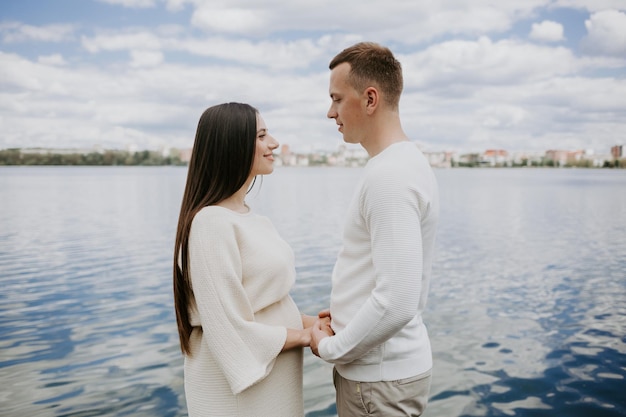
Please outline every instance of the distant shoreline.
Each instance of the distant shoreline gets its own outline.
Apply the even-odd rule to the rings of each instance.
[[[144,164],[128,165],[113,165],[61,164],[53,164],[49,165],[43,164],[4,164],[0,163],[0,168],[73,168],[133,168],[156,168],[160,167],[183,168],[187,168],[189,164],[168,164],[148,165]],[[438,170],[460,169],[477,170],[520,169],[524,170],[527,169],[533,170],[537,169],[558,170],[578,169],[593,170],[622,169],[626,169],[626,164],[619,166],[611,166],[607,167],[597,166],[582,167],[576,166],[461,166],[457,165],[448,167],[432,166],[433,169]],[[361,168],[364,166],[344,165],[325,165],[319,164],[317,165],[278,165],[275,169],[291,169],[308,168],[312,169],[321,168]]]
[[[191,150],[145,151],[99,150],[81,151],[37,148],[33,149],[15,149],[0,150],[0,166],[177,166],[187,166],[191,155]],[[476,154],[463,155],[458,158],[452,157],[446,153],[434,153],[424,152],[433,168],[588,168],[601,169],[626,168],[626,158],[593,160],[589,159],[568,159],[545,157],[529,159],[505,159],[501,155],[496,158],[487,157]],[[321,153],[303,154],[283,153],[275,155],[276,167],[363,167],[368,161],[366,152],[354,153],[339,153]]]

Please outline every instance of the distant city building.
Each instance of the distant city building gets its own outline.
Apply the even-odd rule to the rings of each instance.
[[[187,163],[190,161],[192,152],[192,149],[188,149],[181,151],[180,157],[181,161]]]
[[[565,164],[567,160],[567,156],[568,152],[567,151],[559,150],[550,150],[546,151],[545,156],[546,160],[551,161],[556,165],[561,165],[559,166],[565,165]]]
[[[514,166],[537,166],[541,164],[544,159],[545,152],[525,152],[515,152],[511,154],[510,159]]]
[[[431,166],[439,168],[450,168],[452,165],[452,161],[455,154],[452,152],[445,152],[423,152]]]
[[[294,154],[291,150],[289,144],[285,144],[281,146],[280,153],[275,161],[277,166],[296,166],[299,164],[298,159],[298,155]]]
[[[462,165],[475,166],[479,165],[480,161],[480,154],[476,153],[471,153],[469,154],[463,154],[459,156],[458,160],[458,164]]]
[[[611,147],[611,154],[614,159],[620,159],[625,157],[623,146],[624,145],[618,145]]]
[[[589,157],[589,159],[592,167],[602,167],[606,166],[607,162],[612,161],[612,155],[610,154],[595,154]]]
[[[490,149],[484,152],[481,157],[480,163],[483,165],[491,166],[491,167],[508,165],[510,161],[508,152],[506,150],[496,149],[498,150]]]
[[[589,160],[589,161],[594,160],[593,156],[593,152],[581,150],[572,151],[562,150],[548,150],[545,155],[545,159],[552,162],[556,166],[579,165],[582,161]]]

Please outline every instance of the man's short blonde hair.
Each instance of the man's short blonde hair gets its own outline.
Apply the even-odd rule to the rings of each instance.
[[[394,56],[392,52],[388,48],[372,42],[361,42],[345,49],[335,56],[329,64],[331,70],[343,63],[349,63],[351,67],[348,77],[348,81],[354,89],[360,92],[371,86],[377,88],[382,94],[384,101],[393,108],[397,109],[402,91],[403,87],[403,80],[401,64]]]

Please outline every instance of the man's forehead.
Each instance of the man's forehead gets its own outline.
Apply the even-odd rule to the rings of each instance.
[[[333,87],[338,88],[346,84],[348,78],[349,68],[348,66],[347,71],[345,68],[340,68],[341,65],[336,67],[331,71],[330,78],[330,88],[332,89]]]

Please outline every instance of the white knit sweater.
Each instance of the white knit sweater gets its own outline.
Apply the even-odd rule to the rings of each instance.
[[[191,309],[191,323],[194,328],[191,337],[192,355],[185,357],[184,376],[186,398],[189,416],[254,416],[291,417],[303,415],[302,381],[302,348],[280,353],[286,338],[286,327],[302,329],[301,314],[289,294],[295,279],[294,255],[292,249],[278,234],[269,219],[251,213],[240,214],[218,206],[210,206],[201,210],[194,218],[189,239],[190,273],[196,307]]]
[[[347,379],[366,382],[389,381],[411,377],[430,370],[433,364],[429,338],[421,316],[427,300],[439,207],[438,188],[434,174],[427,160],[413,143],[406,141],[392,145],[368,161],[363,176],[350,205],[343,233],[343,245],[333,272],[330,308],[335,336],[323,339],[319,346],[320,357],[335,364],[338,372]]]

